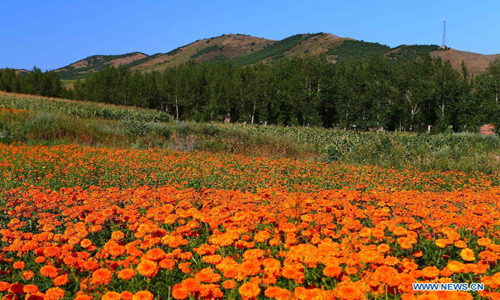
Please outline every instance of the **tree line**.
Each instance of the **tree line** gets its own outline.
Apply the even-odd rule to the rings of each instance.
[[[62,83],[55,72],[43,72],[41,69],[34,67],[31,72],[25,74],[21,74],[14,69],[0,69],[0,91],[37,95],[49,97],[60,97],[66,95]]]
[[[56,88],[48,95],[44,88],[20,91],[47,96],[64,96],[69,98],[160,109],[180,120],[245,122],[255,124],[266,124],[316,126],[364,130],[381,127],[387,130],[399,130],[425,132],[431,124],[434,131],[442,131],[451,126],[456,131],[476,131],[479,126],[485,123],[500,124],[500,61],[493,61],[486,71],[476,76],[470,74],[463,63],[460,71],[455,70],[449,62],[428,55],[406,61],[395,61],[383,56],[375,56],[365,59],[350,58],[331,64],[323,57],[313,56],[279,60],[273,63],[239,67],[229,62],[197,63],[192,61],[161,71],[138,73],[124,67],[109,67],[75,83],[73,91]],[[12,71],[1,71],[0,90],[19,92],[9,86]],[[26,86],[33,86],[33,74],[25,75],[15,75],[16,80],[32,82]],[[56,76],[53,72],[38,72],[39,78]]]

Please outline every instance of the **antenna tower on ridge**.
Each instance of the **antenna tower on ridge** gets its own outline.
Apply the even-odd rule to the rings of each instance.
[[[441,48],[447,48],[446,43],[446,21],[448,20],[444,19],[443,24],[443,31],[442,44]]]

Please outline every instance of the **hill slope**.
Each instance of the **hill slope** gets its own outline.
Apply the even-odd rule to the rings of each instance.
[[[463,60],[473,75],[485,70],[488,64],[496,58],[500,58],[500,54],[496,55],[485,55],[451,49],[442,49],[436,45],[403,45],[393,48],[382,44],[339,37],[328,33],[307,34],[294,35],[279,41],[239,34],[231,34],[199,40],[165,53],[159,53],[149,56],[140,52],[136,52],[120,55],[96,55],[81,60],[62,68],[56,70],[61,79],[75,79],[82,78],[109,65],[125,65],[136,71],[159,71],[192,60],[199,62],[219,61],[227,60],[241,66],[262,62],[269,62],[281,59],[307,55],[325,55],[328,61],[333,62],[352,57],[365,58],[377,54],[383,55],[395,60],[407,60],[425,54],[449,60],[455,68],[460,69]]]
[[[54,70],[58,74],[61,79],[73,79],[82,78],[92,73],[100,70],[109,65],[112,65],[116,67],[122,65],[127,65],[141,59],[148,57],[146,54],[139,52],[130,53],[119,55],[94,55],[78,61],[67,66]]]
[[[160,70],[186,62],[192,59],[198,62],[205,62],[209,61],[230,59],[247,55],[252,52],[260,50],[267,46],[275,43],[275,41],[246,35],[233,34],[206,39],[199,40],[187,45],[175,49],[165,54],[158,54],[154,58],[145,60],[143,63],[133,66],[132,69],[141,71]]]

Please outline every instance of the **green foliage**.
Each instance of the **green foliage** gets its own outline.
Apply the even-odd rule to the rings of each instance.
[[[244,56],[237,57],[231,60],[235,64],[241,66],[252,64],[258,62],[267,58],[282,55],[287,51],[298,45],[305,40],[306,40],[319,34],[298,34],[276,42],[265,47],[264,48]]]
[[[55,73],[54,71],[43,72],[38,68],[34,67],[31,72],[24,74],[17,74],[15,70],[11,69],[4,69],[0,70],[0,91],[31,94],[36,95],[52,97],[57,97],[61,95],[63,91],[62,84]]]
[[[390,46],[382,45],[383,44],[360,41],[347,40],[343,42],[338,46],[334,48],[329,49],[327,53],[329,55],[337,55],[338,59],[344,59],[352,57],[365,59],[374,55],[382,54],[390,50]]]
[[[192,57],[189,58],[194,59],[203,55],[207,53],[213,52],[214,51],[218,51],[222,50],[223,47],[221,47],[217,45],[214,45],[204,48],[196,53],[190,56]]]

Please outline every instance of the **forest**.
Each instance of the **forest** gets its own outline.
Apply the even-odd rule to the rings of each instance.
[[[65,89],[54,71],[43,72],[35,67],[29,74],[21,75],[12,70],[6,69],[0,71],[0,90],[4,91],[100,102],[157,109],[169,113],[175,120],[216,121],[293,126],[313,126],[331,128],[365,130],[382,127],[386,130],[425,132],[430,128],[437,133],[450,128],[455,131],[477,131],[479,126],[486,123],[500,125],[500,61],[492,61],[486,72],[472,76],[464,64],[460,71],[453,68],[449,62],[426,55],[409,60],[395,60],[379,54],[365,58],[350,58],[331,64],[322,56],[308,56],[290,59],[279,59],[267,64],[260,63],[242,67],[229,61],[198,63],[192,61],[161,71],[138,73],[124,67],[109,67],[76,82],[73,89]]]

